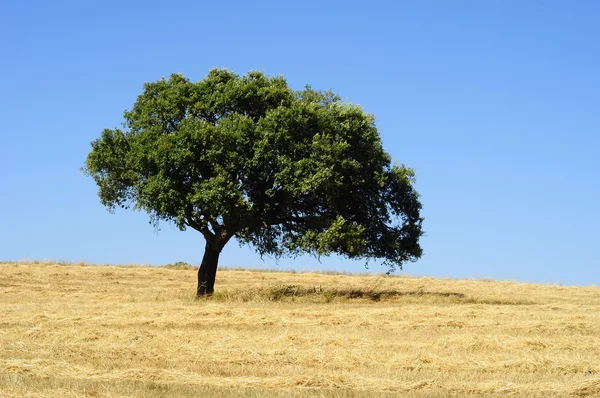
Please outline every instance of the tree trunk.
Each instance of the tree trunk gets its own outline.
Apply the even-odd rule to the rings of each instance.
[[[218,264],[218,261],[221,250],[216,249],[207,243],[201,265],[198,272],[198,279],[197,296],[212,295],[214,291],[214,286]]]

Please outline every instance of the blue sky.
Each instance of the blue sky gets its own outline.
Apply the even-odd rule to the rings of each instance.
[[[396,161],[415,168],[424,209],[426,236],[421,241],[426,255],[418,262],[407,264],[401,274],[462,278],[480,277],[563,284],[600,285],[600,45],[600,4],[593,1],[495,1],[247,2],[115,1],[93,2],[67,1],[48,2],[8,0],[0,5],[1,96],[0,100],[0,260],[59,260],[104,263],[162,264],[183,261],[199,264],[205,243],[197,231],[182,232],[165,223],[157,233],[142,212],[118,211],[112,216],[100,205],[94,183],[80,172],[91,143],[103,129],[120,126],[124,109],[130,109],[143,84],[177,72],[200,81],[212,67],[226,67],[244,75],[249,69],[284,75],[294,89],[309,84],[318,89],[330,89],[374,114],[386,149]],[[364,271],[364,264],[335,258],[263,259],[232,241],[221,255],[221,265],[252,267]],[[369,268],[373,273],[385,270],[376,264]]]

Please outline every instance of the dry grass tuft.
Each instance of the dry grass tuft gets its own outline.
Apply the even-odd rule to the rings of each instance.
[[[183,262],[164,267],[119,267],[72,264],[0,262],[0,397],[173,397],[397,397],[496,396],[549,397],[600,397],[600,289],[596,287],[566,287],[477,280],[453,280],[337,274],[297,273],[220,270],[214,297],[195,299],[195,268]]]

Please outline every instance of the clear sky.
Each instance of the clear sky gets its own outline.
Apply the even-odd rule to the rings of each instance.
[[[182,232],[165,223],[157,233],[142,212],[118,211],[111,216],[99,202],[95,183],[80,172],[91,143],[103,129],[121,126],[123,110],[130,109],[144,83],[179,71],[194,81],[202,79],[212,67],[226,67],[242,75],[251,69],[284,76],[295,90],[309,84],[318,89],[330,89],[374,114],[386,149],[396,161],[415,168],[424,209],[423,259],[406,265],[402,274],[460,278],[480,277],[563,284],[600,284],[600,3],[595,1],[293,1],[188,1],[3,1],[0,5],[0,260],[45,259],[99,263],[165,264],[180,261],[199,264],[205,243],[197,231]],[[319,269],[364,271],[364,264],[335,258],[264,259],[231,241],[221,256],[221,265],[306,270]],[[380,272],[385,269],[372,265],[369,271]]]

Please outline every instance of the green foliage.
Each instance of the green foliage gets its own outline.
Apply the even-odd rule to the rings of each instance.
[[[219,250],[234,236],[241,244],[252,244],[261,255],[338,254],[357,259],[381,258],[391,269],[422,256],[419,238],[422,234],[419,197],[414,188],[414,171],[403,166],[392,165],[390,157],[383,149],[373,116],[365,113],[359,106],[346,103],[333,93],[314,90],[307,86],[303,91],[292,91],[282,77],[269,77],[259,72],[250,72],[243,77],[226,70],[212,69],[205,79],[195,83],[178,74],[145,85],[131,111],[125,112],[125,129],[105,129],[100,138],[93,142],[83,170],[98,183],[101,202],[111,210],[118,207],[139,209],[148,212],[155,223],[161,220],[172,222],[182,230],[190,227],[203,233],[208,243]]]
[[[194,266],[186,262],[180,261],[177,262],[173,264],[169,264],[163,265],[160,267],[172,269],[176,269],[189,270],[194,268]]]

